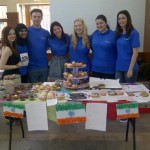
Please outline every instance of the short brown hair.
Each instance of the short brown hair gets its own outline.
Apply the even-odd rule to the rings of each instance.
[[[34,9],[32,10],[31,10],[30,15],[31,17],[34,12],[38,12],[43,16],[42,10],[40,9]]]

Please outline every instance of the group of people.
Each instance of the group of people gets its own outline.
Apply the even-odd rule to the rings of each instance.
[[[74,21],[73,33],[70,36],[64,32],[62,25],[56,21],[51,24],[50,29],[50,33],[41,27],[41,23],[43,15],[41,9],[33,9],[30,13],[33,25],[27,28],[24,24],[18,24],[15,29],[8,26],[3,29],[2,34],[2,55],[0,61],[0,68],[4,70],[3,76],[10,74],[21,74],[21,78],[23,83],[28,82],[34,83],[47,81],[48,77],[53,80],[62,79],[63,77],[63,73],[66,69],[64,66],[65,63],[74,61],[77,62],[82,62],[86,64],[86,67],[81,70],[87,71],[89,76],[101,78],[114,79],[119,79],[121,83],[130,82],[136,82],[136,79],[138,71],[138,66],[137,61],[138,51],[140,46],[139,35],[138,31],[133,27],[131,17],[127,10],[120,11],[117,15],[117,20],[116,31],[112,31],[107,23],[107,18],[103,15],[98,15],[95,20],[97,29],[93,33],[92,35],[88,35],[87,28],[83,19],[79,18]],[[52,58],[49,64],[48,62],[47,57],[47,50],[49,47],[51,50]],[[21,58],[22,53],[27,57],[26,61],[29,62],[24,64]],[[89,56],[90,50],[92,51],[92,57]]]

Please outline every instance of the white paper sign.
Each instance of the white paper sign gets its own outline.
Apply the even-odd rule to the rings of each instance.
[[[21,61],[23,66],[28,66],[29,60],[28,53],[23,53],[21,54],[20,55]]]
[[[115,79],[103,79],[91,77],[89,79],[90,84],[90,88],[95,87],[93,86],[98,86],[100,84],[104,84],[105,86],[105,88],[122,88],[122,87],[119,82],[119,79],[113,80]]]
[[[25,105],[27,117],[27,121],[28,129],[29,131],[40,130],[48,130],[48,122],[47,115],[46,102],[37,102],[33,103],[30,103]]]
[[[47,106],[52,106],[57,104],[57,99],[50,99],[52,100],[47,100]]]
[[[107,115],[107,104],[97,103],[87,103],[86,108],[86,121],[85,128],[88,129],[98,130],[102,131],[106,131],[106,127]]]
[[[134,92],[147,91],[148,93],[149,89],[148,89],[142,84],[138,84],[134,83],[136,84],[123,84],[122,87],[123,88],[125,92]]]

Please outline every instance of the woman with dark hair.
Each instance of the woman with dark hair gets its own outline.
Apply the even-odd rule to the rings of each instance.
[[[48,40],[48,44],[51,50],[52,55],[52,59],[50,63],[49,70],[48,78],[49,77],[51,81],[52,80],[62,79],[63,77],[63,73],[65,70],[64,64],[67,62],[68,62],[68,55],[70,39],[68,35],[64,33],[62,25],[58,22],[56,21],[52,23],[50,29],[51,35],[49,39]]]
[[[19,61],[19,57],[18,53],[16,49],[16,34],[14,29],[9,26],[6,26],[2,31],[2,53],[0,61],[0,69],[4,70],[2,77],[2,78],[6,75],[16,74],[20,74],[19,69],[22,65],[21,61],[20,63]]]
[[[20,61],[25,65],[19,68],[21,75],[21,82],[23,83],[27,83],[28,79],[28,74],[27,76],[28,70],[28,66],[27,68],[29,60],[28,55],[27,40],[27,27],[23,24],[21,23],[17,25],[15,29],[16,33],[17,46],[17,50],[20,55]]]
[[[103,15],[98,15],[95,20],[97,29],[92,35],[91,37],[92,55],[92,76],[94,77],[101,78],[114,79],[115,77],[115,68],[117,51],[116,48],[116,33],[109,28],[106,17]]]
[[[115,75],[116,79],[120,79],[120,82],[123,83],[129,82],[129,83],[133,82],[137,82],[136,81],[138,70],[138,66],[137,61],[138,51],[140,46],[139,35],[138,31],[133,27],[131,17],[128,11],[126,10],[121,10],[117,15],[117,24],[116,28],[117,40],[117,54],[116,69],[116,73]]]

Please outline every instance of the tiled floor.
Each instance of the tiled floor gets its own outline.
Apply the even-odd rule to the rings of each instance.
[[[130,130],[129,137],[129,141],[125,143],[125,137],[126,123],[121,123],[118,121],[108,121],[107,124],[107,132],[103,132],[91,130],[85,130],[85,125],[83,124],[73,124],[69,125],[59,126],[54,123],[49,121],[49,131],[40,131],[28,132],[27,130],[27,126],[26,119],[23,119],[23,123],[25,131],[25,136],[24,140],[21,136],[21,131],[20,126],[13,126],[13,131],[12,150],[132,150],[132,140],[131,127]],[[144,115],[140,115],[140,118],[137,119],[136,130],[136,142],[137,150],[150,150],[150,114],[146,114]],[[1,114],[2,114],[2,107],[0,107],[0,150],[8,150],[9,127],[9,126],[5,124],[6,122],[4,118]]]

